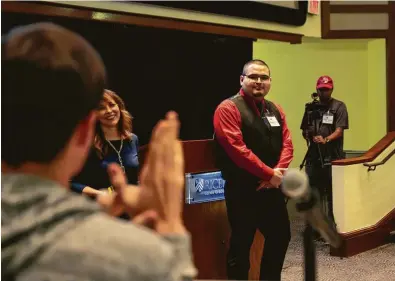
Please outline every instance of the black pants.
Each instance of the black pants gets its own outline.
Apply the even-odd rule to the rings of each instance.
[[[313,164],[309,163],[306,167],[306,172],[309,178],[311,188],[316,189],[320,196],[322,205],[326,210],[325,206],[328,205],[327,214],[334,223],[333,204],[332,181],[332,173],[331,166],[329,165],[322,167],[319,163]]]
[[[281,273],[286,253],[290,239],[290,224],[288,214],[284,197],[280,189],[265,189],[255,192],[256,186],[225,182],[225,197],[229,222],[231,230],[230,246],[227,257],[227,271],[228,279],[233,280],[248,280],[248,275],[250,267],[249,256],[250,258],[250,250],[257,228],[264,235],[265,241],[260,270],[260,280],[281,280]]]

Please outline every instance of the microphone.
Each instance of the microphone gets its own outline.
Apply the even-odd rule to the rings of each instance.
[[[296,169],[290,169],[284,174],[282,185],[282,190],[285,195],[292,199],[295,199],[297,203],[296,206],[298,211],[304,214],[306,220],[314,229],[320,233],[324,240],[334,247],[337,248],[341,246],[342,240],[336,229],[321,209],[318,193],[313,191],[309,185],[307,174]]]

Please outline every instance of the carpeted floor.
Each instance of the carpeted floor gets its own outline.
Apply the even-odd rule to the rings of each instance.
[[[371,250],[349,258],[340,258],[329,256],[329,247],[322,242],[316,242],[317,281],[395,281],[395,243],[388,244],[376,249]],[[282,277],[282,281],[304,281],[304,276],[303,238],[302,234],[304,227],[304,221],[298,215],[294,215],[291,219],[292,237],[287,254],[284,266]]]

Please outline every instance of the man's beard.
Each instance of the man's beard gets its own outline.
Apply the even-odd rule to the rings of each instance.
[[[321,96],[320,97],[319,96],[320,102],[326,103],[330,101],[331,97],[332,96]]]
[[[258,98],[263,97],[265,97],[266,93],[264,92],[254,92],[256,93],[253,92],[252,94],[253,96]]]

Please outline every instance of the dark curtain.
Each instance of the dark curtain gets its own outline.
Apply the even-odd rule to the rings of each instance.
[[[133,123],[134,133],[138,135],[141,145],[148,143],[152,129],[158,120],[162,118],[168,110],[175,110],[179,115],[181,122],[181,139],[186,140],[212,138],[213,132],[212,119],[215,108],[221,101],[237,93],[240,87],[239,78],[244,63],[252,58],[252,39],[180,31],[92,21],[87,21],[67,18],[8,13],[2,13],[2,35],[13,27],[41,21],[49,21],[63,26],[79,33],[93,44],[102,56],[108,71],[109,81],[109,89],[114,90],[124,99],[128,109],[134,117]]]

